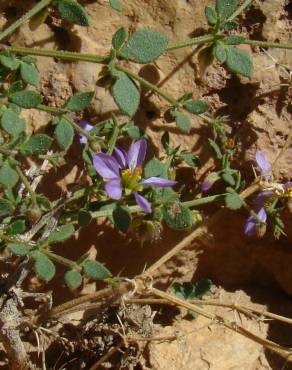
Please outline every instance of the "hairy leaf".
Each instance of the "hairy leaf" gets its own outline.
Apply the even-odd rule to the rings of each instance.
[[[85,261],[83,264],[84,271],[85,273],[90,279],[95,280],[103,280],[108,278],[112,276],[112,275],[109,270],[100,263],[101,262],[91,260],[89,261]]]
[[[51,281],[54,276],[56,271],[54,263],[44,254],[40,253],[37,253],[35,257],[35,270],[39,278],[40,278],[46,282]]]
[[[30,90],[26,90],[24,91],[16,92],[10,95],[10,98],[13,103],[23,108],[33,108],[42,103],[42,98],[40,94],[34,91]]]
[[[4,186],[12,188],[13,187],[16,185],[19,179],[19,176],[17,172],[12,168],[8,162],[5,162],[0,169],[0,184],[4,185]]]
[[[244,50],[237,48],[232,47],[228,47],[227,49],[226,47],[227,56],[226,63],[227,67],[230,72],[240,74],[246,77],[251,78],[253,73],[253,63],[251,58],[248,53]]]
[[[62,18],[67,21],[81,26],[89,26],[89,17],[86,11],[85,10],[77,1],[73,0],[59,0],[57,4],[58,9]]]
[[[71,224],[66,224],[68,225],[63,225],[59,227],[49,235],[48,239],[48,243],[51,244],[52,244],[64,241],[70,238],[75,232],[74,226]]]
[[[20,150],[23,155],[28,155],[30,154],[35,155],[45,153],[49,148],[51,146],[52,140],[48,135],[42,134],[36,134],[32,136],[21,146]]]
[[[68,121],[62,118],[61,118],[55,129],[55,134],[57,142],[61,149],[65,150],[69,149],[73,141],[74,135],[74,130],[71,125]]]
[[[127,42],[121,50],[122,57],[136,61],[138,63],[146,64],[154,61],[166,50],[168,43],[168,39],[166,36],[159,33],[144,29],[134,32]]]
[[[94,94],[94,92],[86,92],[78,94],[77,94],[69,98],[67,102],[65,104],[65,108],[66,108],[71,111],[79,111],[84,109],[89,106],[93,98]]]
[[[69,288],[73,290],[78,288],[82,283],[82,279],[83,281],[81,274],[77,271],[73,271],[67,271],[65,274],[64,279],[66,284]]]
[[[114,100],[122,112],[131,117],[135,114],[139,106],[140,100],[140,92],[137,87],[134,83],[125,73],[121,73],[120,76],[114,84],[112,88],[112,92]]]
[[[20,116],[11,109],[6,109],[3,114],[1,118],[1,124],[4,130],[12,136],[17,136],[22,132],[25,130],[25,120],[19,117]]]

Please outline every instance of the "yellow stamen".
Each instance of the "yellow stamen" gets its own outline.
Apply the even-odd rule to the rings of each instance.
[[[141,191],[143,188],[143,186],[138,184],[138,183],[142,178],[142,170],[139,166],[139,168],[136,168],[133,172],[129,169],[126,169],[121,172],[121,175],[122,185],[125,191],[126,196],[130,195],[133,191]]]

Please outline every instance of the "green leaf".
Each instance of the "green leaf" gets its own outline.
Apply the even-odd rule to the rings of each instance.
[[[93,98],[94,94],[94,92],[86,92],[78,94],[77,94],[69,98],[67,102],[65,104],[65,108],[66,108],[71,111],[79,111],[84,109],[89,106]]]
[[[214,47],[214,54],[216,58],[220,63],[224,63],[226,61],[227,55],[224,45],[222,43],[218,42]]]
[[[127,59],[131,59],[138,63],[146,64],[154,61],[166,50],[168,43],[168,39],[166,36],[159,33],[144,29],[134,32],[127,42],[121,50],[121,56]]]
[[[228,193],[225,197],[225,201],[226,207],[233,210],[237,210],[241,208],[242,204],[242,202],[240,196],[235,192],[233,193]]]
[[[134,83],[125,73],[121,73],[120,76],[114,84],[112,88],[112,92],[115,102],[122,112],[131,117],[135,114],[139,106],[140,100],[140,92],[137,87]]]
[[[229,18],[234,12],[236,10],[238,1],[236,0],[216,0],[216,11],[222,20]]]
[[[252,60],[249,55],[246,51],[238,48],[231,47],[227,48],[226,47],[227,56],[226,63],[227,67],[230,72],[240,74],[246,77],[251,78],[253,73],[253,64]]]
[[[3,217],[11,215],[14,213],[14,207],[12,203],[8,200],[1,197],[0,200],[0,217]]]
[[[119,50],[122,46],[125,41],[127,36],[127,32],[125,28],[123,27],[119,29],[118,29],[114,35],[112,39],[112,43],[113,47],[115,50]]]
[[[12,168],[8,162],[5,162],[1,168],[0,169],[0,184],[1,184],[7,187],[14,187],[17,183],[19,179],[19,176],[17,172]]]
[[[16,243],[8,243],[8,249],[12,254],[20,256],[24,256],[29,254],[30,250],[30,246],[24,244]]]
[[[193,98],[193,94],[192,92],[188,92],[186,93],[179,98],[178,97],[178,102],[182,103],[186,103],[184,102],[191,100]]]
[[[74,226],[71,224],[66,224],[68,225],[63,225],[57,228],[56,231],[53,231],[48,238],[48,240],[47,240],[49,244],[52,244],[64,241],[70,238],[75,232]]]
[[[112,275],[109,270],[100,263],[101,262],[95,261],[85,261],[83,264],[84,271],[85,273],[90,279],[95,280],[103,280],[108,278],[112,276]]]
[[[20,71],[21,77],[25,82],[34,86],[38,85],[39,81],[39,72],[36,66],[34,65],[23,62],[22,62],[20,67]]]
[[[220,149],[218,145],[211,139],[208,139],[208,142],[215,155],[217,159],[221,159],[222,158],[222,154]]]
[[[173,110],[172,115],[175,119],[177,127],[182,131],[188,133],[190,132],[191,128],[191,123],[189,117],[182,113],[180,112],[174,111]]]
[[[26,90],[24,91],[16,92],[11,95],[10,96],[11,101],[15,104],[23,108],[33,108],[42,103],[42,98],[40,94],[34,91],[30,90]]]
[[[69,288],[73,290],[78,288],[82,283],[82,279],[83,281],[81,274],[77,271],[73,271],[67,271],[65,274],[64,279],[66,284]]]
[[[177,230],[183,229],[191,227],[193,223],[192,220],[192,216],[191,212],[188,207],[178,202],[174,202],[176,203],[170,203],[164,206],[164,208],[163,217],[167,225],[171,228]]]
[[[73,0],[59,0],[57,4],[58,10],[59,11],[62,18],[67,21],[81,26],[89,26],[89,17],[86,11],[85,10],[77,1]]]
[[[25,155],[29,155],[31,154],[35,155],[45,153],[49,148],[51,146],[52,140],[50,137],[44,134],[36,134],[32,136],[20,147],[21,154]]]
[[[134,126],[130,126],[127,130],[127,133],[131,139],[137,140],[142,138],[145,134],[141,128],[137,126],[133,125]]]
[[[23,89],[23,82],[21,80],[13,82],[9,87],[9,91],[8,89],[9,96],[10,95],[18,91]],[[9,107],[12,105],[18,109],[20,112],[20,107],[12,103],[11,104],[10,102]]]
[[[36,31],[39,26],[45,22],[49,14],[47,6],[41,10],[35,15],[31,18],[29,22],[29,26],[32,31]]]
[[[222,179],[230,185],[233,186],[235,185],[235,180],[230,172],[231,171],[225,171],[222,175]]]
[[[122,10],[122,6],[119,0],[109,0],[110,4],[111,7],[115,10],[119,12],[123,11]]]
[[[13,56],[10,56],[0,55],[0,63],[5,67],[11,70],[15,70],[18,69],[19,65],[20,65],[20,61]]]
[[[61,149],[66,150],[70,147],[73,141],[74,137],[74,130],[71,125],[68,121],[62,118],[61,118],[55,129],[55,134],[57,142]]]
[[[230,36],[226,36],[223,41],[227,45],[238,45],[243,43],[246,39],[247,38],[240,36],[236,35],[232,35]]]
[[[126,233],[128,230],[131,224],[131,223],[132,220],[131,215],[127,207],[123,206],[117,205],[115,209],[113,211],[113,215],[112,213],[114,223],[118,229],[119,230],[124,233]]]
[[[81,209],[78,213],[78,224],[82,227],[89,225],[91,223],[92,219],[91,213],[85,210],[83,210]]]
[[[192,153],[187,151],[181,151],[179,155],[181,159],[185,161],[186,163],[192,167],[196,167],[200,166],[200,161],[198,157]]]
[[[11,109],[6,109],[3,114],[1,118],[1,124],[4,130],[12,136],[18,136],[21,132],[25,131],[25,120],[19,117],[18,114]]]
[[[205,9],[205,15],[209,24],[210,25],[212,26],[216,24],[217,22],[217,14],[214,8],[210,6],[206,6]]]
[[[9,225],[8,233],[9,235],[13,235],[22,234],[25,230],[26,229],[25,222],[24,220],[18,220]]]
[[[225,23],[224,24],[223,26],[224,30],[229,31],[237,28],[238,27],[238,23],[235,21],[229,21]]]
[[[207,111],[209,107],[208,103],[204,101],[198,100],[193,100],[189,102],[183,104],[184,108],[186,109],[190,112],[196,115],[201,114]]]
[[[155,158],[154,158],[147,163],[144,169],[144,174],[145,178],[153,177],[167,178],[167,170],[164,164],[159,160]]]
[[[54,263],[44,254],[40,253],[37,253],[35,259],[35,270],[39,278],[40,278],[46,282],[50,281],[54,276],[56,271]]]

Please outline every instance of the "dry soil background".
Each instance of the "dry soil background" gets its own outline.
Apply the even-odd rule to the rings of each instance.
[[[195,97],[206,99],[210,103],[212,115],[229,115],[231,129],[237,138],[239,148],[236,161],[248,178],[252,179],[251,163],[256,148],[262,149],[271,161],[275,159],[288,134],[290,113],[287,109],[289,98],[289,75],[282,69],[274,66],[273,57],[280,63],[291,66],[291,52],[270,49],[268,55],[258,48],[244,47],[253,55],[255,70],[252,80],[232,76],[218,65],[211,66],[203,77],[198,68],[196,49],[189,48],[181,49],[162,56],[155,65],[145,67],[137,66],[131,67],[152,82],[159,84],[177,98],[187,91],[193,91]],[[211,230],[209,236],[183,252],[158,271],[157,279],[165,288],[174,279],[179,282],[194,281],[201,277],[211,278],[216,285],[221,286],[213,294],[225,300],[265,307],[274,312],[292,316],[292,248],[291,213],[286,209],[285,216],[287,235],[276,242],[269,234],[261,239],[245,237],[242,231],[246,214],[234,214],[230,212]],[[69,25],[53,19],[33,31],[26,24],[9,39],[13,45],[67,50],[101,54],[107,53],[110,47],[112,34],[122,25],[132,31],[138,28],[146,27],[166,34],[172,42],[203,34],[208,28],[203,14],[205,5],[215,1],[207,0],[123,0],[123,13],[117,13],[109,7],[107,0],[91,1],[82,0],[91,18],[90,28]],[[267,353],[259,346],[248,340],[217,325],[206,328],[206,319],[200,318],[190,321],[177,316],[172,326],[156,327],[157,334],[168,336],[172,332],[189,333],[183,339],[167,343],[151,344],[140,367],[155,369],[199,369],[228,370],[281,369],[284,362]],[[149,265],[182,239],[185,233],[164,232],[159,242],[141,248],[138,241],[112,231],[110,226],[104,226],[101,233],[97,224],[92,224],[73,241],[62,246],[63,254],[75,259],[89,249],[114,273],[120,273],[130,277],[141,272],[145,264]],[[96,122],[106,118],[117,109],[109,93],[96,84],[102,66],[88,63],[70,63],[39,57],[39,65],[41,73],[40,91],[49,105],[60,106],[72,93],[95,90],[95,99],[84,117]],[[164,114],[168,104],[154,95],[143,97],[141,107],[136,115],[135,120],[150,136],[152,154],[158,155],[161,149],[160,139],[166,127],[171,133],[171,141],[199,155],[204,165],[198,172],[183,167],[178,174],[180,181],[186,181],[189,186],[194,186],[214,165],[205,142],[212,132],[200,121],[193,118],[193,129],[189,135],[180,134]],[[254,6],[241,19],[241,32],[251,38],[282,42],[289,42],[291,9],[288,0],[256,0]],[[42,185],[42,190],[54,198],[67,188],[68,184],[85,181],[79,145],[76,141],[68,156],[66,164],[56,173],[52,171]],[[259,324],[252,320],[242,319],[247,328],[287,346],[292,346],[292,335],[288,328],[271,323]],[[10,23],[33,5],[34,1],[0,1],[1,10],[0,27]],[[33,131],[41,130],[50,118],[47,114],[31,110],[24,113]],[[292,153],[290,149],[278,164],[277,175],[279,180],[291,179]],[[71,296],[64,287],[55,289],[53,295],[55,303],[60,303]],[[233,312],[228,312],[229,319],[240,320]],[[85,290],[90,291],[95,286],[87,286]],[[212,212],[212,208],[207,208],[206,213]]]

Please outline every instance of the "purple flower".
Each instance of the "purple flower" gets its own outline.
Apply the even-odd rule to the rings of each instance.
[[[285,197],[292,197],[292,182],[288,182],[285,184],[271,183],[267,183],[267,188],[263,191],[258,194],[254,204],[253,210],[257,215],[258,220],[252,217],[254,216],[249,216],[245,225],[244,229],[244,233],[250,236],[256,234],[259,226],[257,221],[265,223],[267,219],[267,213],[265,208],[265,204],[268,199],[274,197],[278,198]],[[255,157],[257,163],[260,169],[262,175],[266,181],[270,180],[272,177],[272,167],[270,162],[264,154],[259,150],[257,149]]]
[[[174,186],[176,181],[164,179],[157,177],[151,177],[147,179],[142,179],[142,165],[146,156],[147,146],[146,140],[140,140],[133,143],[127,153],[122,149],[115,146],[113,154],[112,156],[102,153],[98,153],[93,156],[93,163],[97,173],[105,180],[105,189],[109,197],[112,199],[118,200],[122,198],[123,192],[127,196],[133,194],[137,203],[145,212],[150,213],[151,211],[151,206],[147,199],[142,196],[138,192],[142,191],[144,186],[152,186],[157,188]]]
[[[216,172],[210,172],[205,178],[203,182],[200,184],[200,188],[202,192],[206,192],[212,187],[214,183],[218,181],[220,178],[219,174]]]
[[[88,132],[95,126],[92,126],[89,122],[82,120],[80,121],[78,121],[77,124],[83,129],[87,132]],[[79,133],[79,139],[81,144],[87,144],[88,140],[85,136]]]
[[[261,173],[266,181],[268,181],[271,177],[271,170],[272,170],[270,161],[267,158],[264,153],[259,150],[256,150],[256,153],[255,158],[259,168],[260,168]]]
[[[267,219],[267,213],[264,206],[266,200],[274,194],[272,191],[265,191],[267,192],[262,192],[258,194],[254,204],[254,211],[257,215],[258,220],[256,220],[253,216],[249,216],[245,225],[244,229],[244,233],[249,236],[256,234],[258,226],[258,221],[265,223]]]

